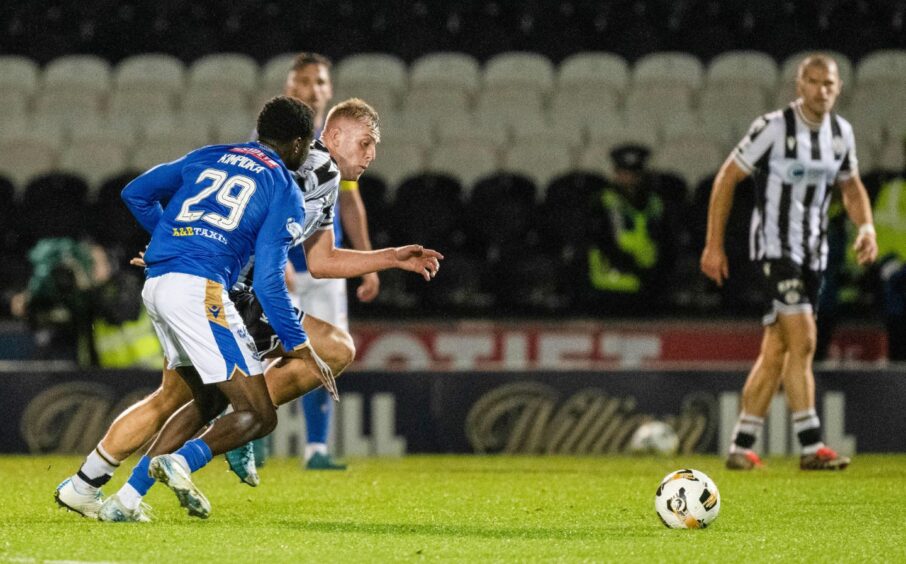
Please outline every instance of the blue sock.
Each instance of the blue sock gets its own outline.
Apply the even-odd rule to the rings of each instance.
[[[213,456],[210,448],[201,438],[188,440],[181,448],[174,453],[180,455],[185,459],[189,466],[190,472],[194,472],[203,467],[212,460]]]
[[[143,456],[133,470],[127,482],[142,496],[146,495],[151,486],[155,483],[155,479],[149,476],[149,467],[151,459],[147,456]]]
[[[322,386],[304,395],[301,400],[306,424],[307,438],[307,443],[327,443],[330,422],[332,410],[332,401],[328,393]]]

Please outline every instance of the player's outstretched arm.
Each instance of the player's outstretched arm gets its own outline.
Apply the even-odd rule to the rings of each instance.
[[[730,214],[736,185],[748,175],[736,162],[732,155],[724,163],[715,178],[709,202],[706,242],[700,261],[701,272],[720,286],[729,276],[728,262],[724,247],[726,224]]]
[[[359,251],[335,248],[332,229],[322,229],[307,239],[304,244],[309,271],[314,278],[353,278],[369,273],[396,268],[420,274],[428,282],[437,274],[443,255],[437,251],[416,245],[367,251]]]

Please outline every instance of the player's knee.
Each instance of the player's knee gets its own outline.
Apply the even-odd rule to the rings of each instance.
[[[354,361],[356,352],[354,342],[351,336],[348,332],[336,328],[332,328],[329,334],[322,339],[318,341],[317,351],[323,360],[328,363],[336,376],[338,376]]]
[[[259,409],[254,412],[254,430],[255,438],[260,438],[268,435],[276,428],[277,422],[277,413],[275,408],[270,404]]]
[[[335,372],[339,374],[355,361],[356,350],[354,342],[350,334],[345,331],[339,331],[336,339],[338,352],[338,358],[337,363],[341,369]]]
[[[787,351],[787,347],[785,342],[779,339],[773,339],[765,342],[761,352],[760,362],[764,370],[772,374],[781,374],[785,356]]]
[[[790,354],[794,355],[800,358],[806,358],[814,355],[817,343],[816,344],[817,339],[813,332],[805,332],[805,333],[798,335],[793,339],[791,339],[788,346]]]

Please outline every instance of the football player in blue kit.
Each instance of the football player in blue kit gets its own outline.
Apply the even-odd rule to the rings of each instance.
[[[304,217],[301,194],[289,171],[301,166],[313,136],[312,109],[294,98],[280,96],[267,101],[256,120],[260,138],[258,142],[203,147],[178,160],[155,167],[128,184],[121,195],[132,213],[152,237],[144,259],[147,269],[142,297],[171,368],[175,368],[191,390],[195,401],[181,408],[163,428],[122,489],[101,506],[99,518],[116,522],[140,510],[140,500],[157,479],[169,486],[192,516],[207,517],[211,504],[193,484],[190,474],[207,464],[214,456],[270,432],[276,424],[276,411],[268,393],[254,343],[227,292],[253,252],[256,258],[254,283],[261,306],[290,355],[311,356],[309,340],[298,321],[287,290],[284,273],[288,250],[300,236]],[[233,411],[219,418],[195,439],[191,438],[230,404]],[[160,204],[169,199],[166,210]]]
[[[440,253],[414,245],[363,252],[336,249],[333,240],[334,203],[338,197],[341,165],[333,160],[332,154],[349,159],[352,152],[330,134],[324,144],[317,142],[312,144],[304,165],[292,173],[303,193],[304,221],[301,227],[301,235],[317,275],[325,277],[349,277],[390,268],[398,268],[421,274],[426,281],[433,278],[439,267]],[[255,342],[259,358],[281,358],[266,370],[265,377],[272,404],[279,405],[292,401],[337,376],[352,362],[355,352],[349,333],[307,313],[299,319],[312,344],[312,355],[296,358],[291,351],[288,356],[255,295],[240,284],[230,292],[230,299],[244,320],[246,329]],[[174,371],[165,369],[161,388],[122,413],[111,426],[104,438],[88,456],[76,474],[63,481],[54,493],[58,504],[87,517],[97,518],[103,498],[100,489],[110,478],[120,463],[153,437],[171,415],[192,397],[191,392]],[[375,110],[362,100],[350,99],[334,107],[328,119],[330,132],[341,127],[344,135],[356,139],[363,135],[379,141],[378,116]],[[127,489],[124,494],[135,510],[122,509],[111,516],[117,521],[148,521],[147,516],[135,494]],[[249,485],[258,485],[253,463],[249,469],[231,464],[231,468]],[[146,266],[140,259],[134,259],[133,264]],[[100,518],[110,520],[106,511]]]

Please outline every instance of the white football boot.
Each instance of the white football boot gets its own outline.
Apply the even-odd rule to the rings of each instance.
[[[59,506],[91,519],[97,519],[99,511],[103,502],[103,495],[99,489],[93,493],[87,494],[79,493],[76,489],[71,478],[68,478],[59,484],[54,493],[54,499]]]
[[[182,507],[186,508],[189,515],[205,519],[209,517],[211,510],[210,503],[203,493],[193,484],[188,469],[173,456],[168,454],[154,457],[150,462],[149,474],[158,481],[168,486],[176,495]]]
[[[97,517],[99,521],[108,522],[139,522],[146,523],[151,521],[149,514],[150,507],[143,502],[134,510],[130,510],[124,506],[119,499],[118,495],[114,495],[106,499],[101,506],[98,512]]]

